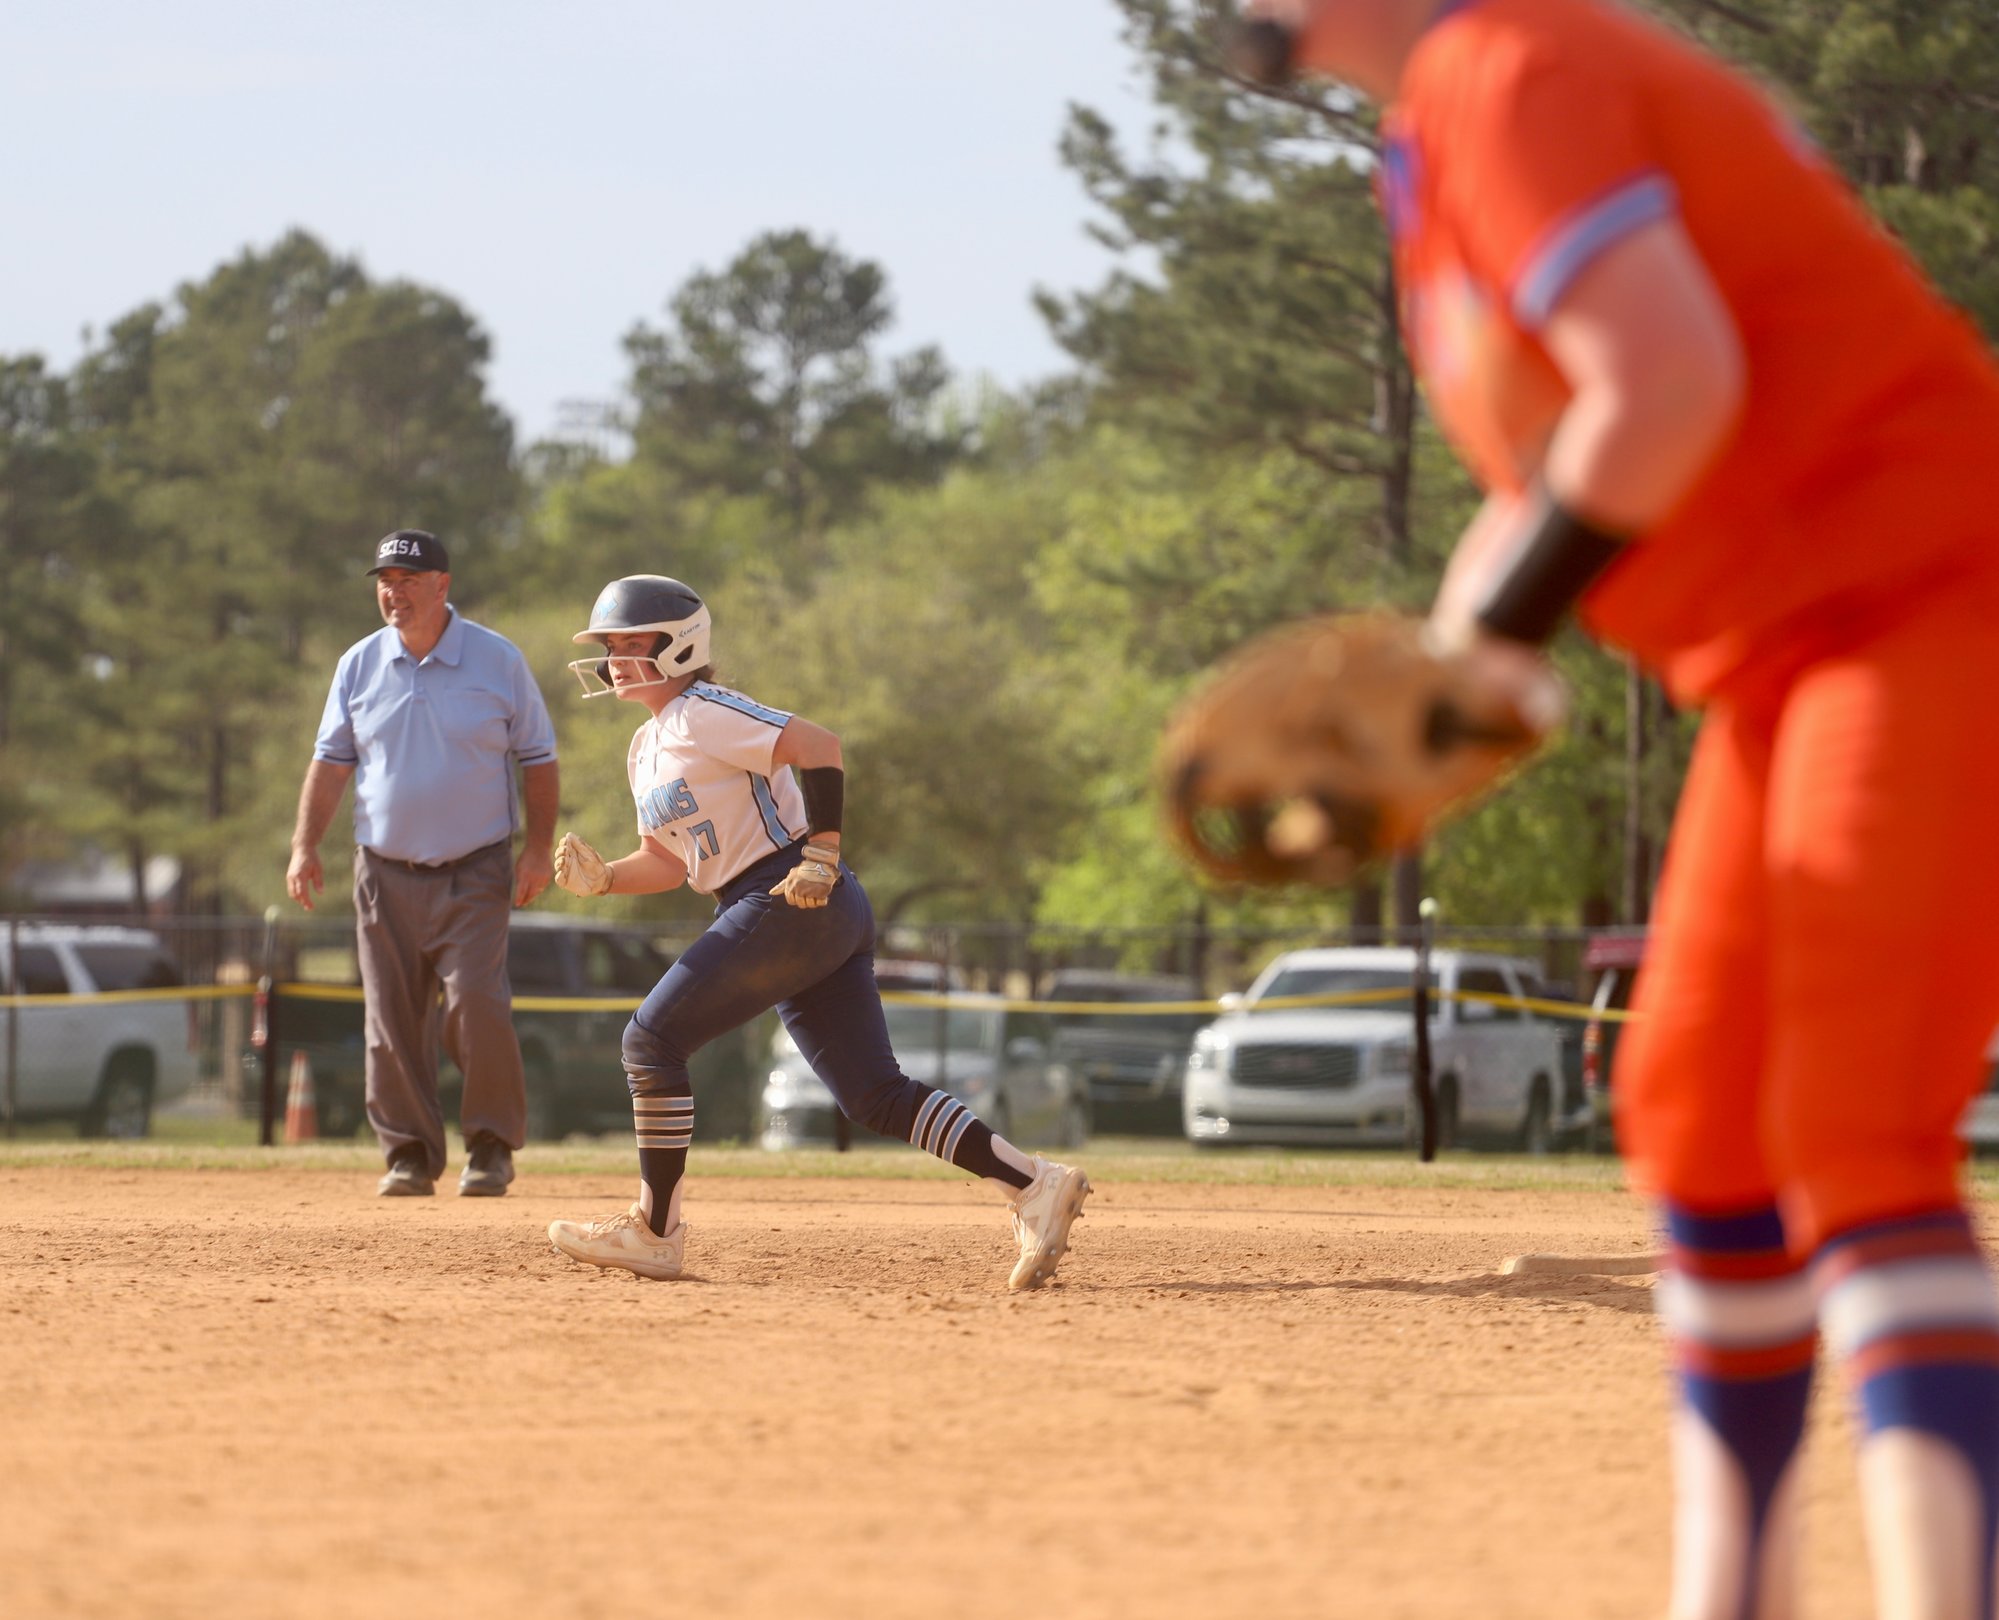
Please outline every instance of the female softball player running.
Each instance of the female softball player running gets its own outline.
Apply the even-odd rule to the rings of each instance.
[[[637,811],[639,848],[608,863],[574,833],[563,836],[555,855],[555,880],[576,895],[658,893],[686,883],[717,900],[716,920],[648,995],[624,1033],[623,1060],[633,1101],[641,1182],[639,1199],[626,1211],[591,1222],[555,1221],[548,1230],[556,1249],[576,1259],[661,1280],[681,1274],[686,1230],[679,1195],[695,1114],[688,1060],[702,1045],[773,1007],[844,1113],[882,1135],[907,1140],[996,1186],[1009,1201],[1020,1252],[1008,1288],[1032,1289],[1052,1278],[1091,1186],[1082,1170],[1022,1153],[983,1124],[963,1101],[904,1076],[891,1049],[873,970],[875,924],[868,898],[839,855],[844,781],[838,737],[799,717],[769,708],[707,679],[711,619],[699,596],[674,578],[639,574],[608,584],[575,642],[601,644],[606,656],[573,663],[587,696],[614,695],[651,711],[631,742],[627,771]]]

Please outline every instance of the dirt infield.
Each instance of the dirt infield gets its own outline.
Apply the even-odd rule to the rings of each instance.
[[[1532,1249],[1639,1250],[1648,1235],[1640,1208],[1616,1191],[1110,1183],[1097,1193],[1057,1287],[1009,1298],[1006,1224],[983,1190],[941,1180],[693,1180],[688,1281],[664,1286],[572,1266],[545,1244],[549,1218],[607,1211],[630,1197],[624,1175],[526,1175],[507,1200],[375,1201],[370,1176],[352,1170],[190,1171],[48,1166],[0,1169],[0,1568],[7,1616],[335,1617],[384,1615],[958,1617],[1620,1617],[1661,1612],[1667,1556],[1661,1360],[1647,1280],[1496,1276],[1503,1256]],[[1869,1612],[1839,1402],[1822,1400],[1810,1461],[1809,1613],[1838,1620]]]

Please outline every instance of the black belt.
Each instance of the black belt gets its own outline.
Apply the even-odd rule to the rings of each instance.
[[[498,841],[455,858],[438,862],[421,862],[387,855],[364,846],[359,846],[372,860],[396,866],[415,873],[430,874],[447,872],[487,855],[495,850],[509,848],[509,841]]]

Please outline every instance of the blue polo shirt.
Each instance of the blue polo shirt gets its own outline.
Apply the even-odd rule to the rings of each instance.
[[[411,658],[396,628],[385,626],[344,653],[337,666],[316,739],[315,759],[354,767],[356,842],[387,857],[427,863],[452,860],[512,836],[518,820],[513,767],[546,764],[557,759],[554,732],[544,701],[521,652],[502,636],[462,618],[454,608],[436,647],[421,661]]]

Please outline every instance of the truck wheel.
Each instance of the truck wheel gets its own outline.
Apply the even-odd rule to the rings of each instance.
[[[1526,1153],[1539,1156],[1549,1154],[1554,1148],[1551,1098],[1546,1076],[1536,1076],[1532,1083],[1527,1113],[1520,1130],[1519,1148]]]
[[[1085,1099],[1072,1096],[1066,1103],[1063,1110],[1059,1145],[1064,1148],[1079,1148],[1085,1145],[1090,1136],[1092,1123],[1090,1106]]]
[[[149,1134],[153,1085],[151,1058],[135,1052],[115,1053],[107,1063],[94,1098],[80,1120],[79,1135],[86,1138],[140,1139]]]
[[[1439,1153],[1458,1147],[1458,1093],[1456,1076],[1447,1074],[1434,1082],[1434,1101],[1436,1112],[1436,1148]],[[1410,1152],[1421,1151],[1422,1124],[1420,1107],[1412,1084],[1406,1113],[1405,1145]]]

